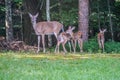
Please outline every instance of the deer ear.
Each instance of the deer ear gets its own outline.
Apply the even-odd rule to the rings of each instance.
[[[71,26],[69,26],[68,29],[71,29]]]
[[[104,29],[103,32],[106,32],[106,29]]]
[[[38,13],[34,16],[37,17],[38,17],[39,13]]]
[[[76,29],[74,28],[76,27],[72,27],[72,30]]]
[[[32,14],[28,12],[29,16],[32,17]]]
[[[100,28],[99,30],[100,34],[102,31]]]

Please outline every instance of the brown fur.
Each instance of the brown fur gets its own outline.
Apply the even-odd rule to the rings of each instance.
[[[37,36],[38,34],[38,48],[37,53],[38,53],[40,49],[39,50],[40,44],[40,36],[42,36],[42,42],[43,48],[43,52],[45,52],[45,39],[44,41],[45,35],[47,35],[54,34],[57,39],[57,36],[62,28],[63,28],[63,25],[60,23],[56,21],[48,21],[40,22],[36,23],[36,18],[37,20],[38,13],[35,15],[31,15],[29,12],[29,15],[31,19],[31,21],[33,25],[34,30],[36,34]]]

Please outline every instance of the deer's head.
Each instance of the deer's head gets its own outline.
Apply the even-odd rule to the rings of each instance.
[[[101,34],[104,34],[105,31],[106,33],[106,29],[104,29],[100,30],[102,29],[99,30]]]
[[[37,18],[39,14],[38,12],[36,15],[32,15],[31,13],[28,13],[30,17],[32,23],[36,23]]]
[[[74,27],[69,26],[68,30],[66,30],[66,33],[71,34],[69,35],[73,36],[73,30],[76,28]]]

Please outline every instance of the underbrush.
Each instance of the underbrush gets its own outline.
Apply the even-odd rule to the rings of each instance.
[[[101,48],[100,50],[99,47],[97,40],[93,39],[89,40],[89,41],[84,43],[84,50],[85,52],[96,53],[102,52]],[[120,53],[120,42],[116,42],[109,41],[105,42],[105,53]]]
[[[102,49],[99,49],[98,41],[95,39],[89,39],[88,41],[83,43],[83,51],[86,53],[103,53]],[[104,53],[111,53],[109,54],[114,53],[118,53],[119,55],[120,51],[120,42],[118,42],[106,41],[104,47],[105,45],[105,49]],[[52,47],[46,50],[49,51],[47,52],[53,53],[55,49],[55,45],[54,47]],[[68,42],[65,46],[68,52],[70,52],[70,48],[68,44]],[[76,52],[79,53],[80,53],[80,49],[77,43]],[[63,49],[61,44],[60,47],[60,52],[63,52]],[[73,47],[72,49],[72,54],[73,52]]]
[[[83,46],[83,50],[85,53],[110,53],[110,54],[114,53],[118,53],[119,55],[120,51],[120,42],[118,42],[106,41],[104,45],[105,47],[105,51],[103,52],[101,48],[100,50],[99,47],[98,43],[96,39],[90,39],[89,41],[85,42],[84,42]],[[69,46],[70,45],[66,44],[66,48],[68,51],[69,52],[70,51]],[[79,52],[80,52],[79,46],[77,44],[76,51]],[[62,46],[60,46],[60,52],[62,50],[63,52]],[[52,50],[54,50],[53,47]],[[73,51],[73,50],[72,49],[72,51]]]
[[[105,42],[105,51],[103,52],[101,48],[100,50],[99,47],[98,43],[96,39],[92,39],[88,40],[88,41],[83,43],[83,52],[86,53],[91,53],[91,54],[95,53],[107,53],[108,55],[108,53],[112,54],[115,53],[119,54],[120,52],[120,42],[116,42],[108,41]],[[54,47],[46,48],[46,53],[54,53],[55,49],[56,46],[52,46]],[[72,52],[70,52],[70,48],[68,44],[68,42],[65,46],[65,47],[69,53],[73,53],[73,49],[72,47]],[[27,54],[31,53],[35,53],[38,51],[20,51],[20,53],[26,53],[24,54],[29,53]],[[80,49],[78,45],[77,45],[76,49],[76,53],[80,53]],[[63,49],[61,44],[60,47],[60,52],[63,52]],[[8,51],[2,50],[4,51],[0,51],[2,53],[10,52],[12,51]],[[42,53],[43,51],[42,50],[38,53]],[[15,51],[18,53],[19,53],[19,51]]]

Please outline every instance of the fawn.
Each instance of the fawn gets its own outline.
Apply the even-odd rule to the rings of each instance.
[[[106,32],[106,29],[101,30],[100,28],[99,32],[100,31],[97,36],[99,47],[99,48],[103,50],[104,53],[104,43],[105,39],[104,36],[104,32]]]
[[[61,43],[63,48],[63,49],[66,54],[67,51],[65,47],[65,44],[69,41],[71,40],[72,36],[68,33],[67,32],[68,30],[73,31],[75,29],[73,28],[66,30],[66,32],[64,32],[60,33],[60,34],[57,38],[57,44],[55,50],[56,53],[57,49],[59,54],[59,47]],[[71,50],[71,46],[69,42],[70,52]]]
[[[76,47],[77,41],[80,49],[80,52],[83,52],[83,45],[82,32],[80,31],[74,32],[71,30],[75,27],[72,28],[73,27],[69,26],[69,29],[65,32],[68,33],[72,36],[71,43],[72,41],[72,46],[75,54],[76,50]]]

